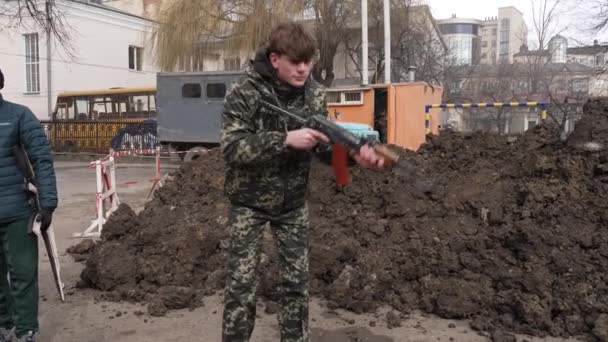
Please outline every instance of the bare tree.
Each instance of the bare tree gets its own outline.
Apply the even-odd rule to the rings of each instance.
[[[532,10],[534,45],[530,47],[537,50],[538,54],[530,54],[526,56],[526,64],[529,68],[529,92],[536,93],[541,90],[544,65],[550,62],[550,59],[545,58],[545,51],[551,54],[552,51],[548,51],[548,45],[550,38],[562,31],[556,28],[557,20],[557,14],[562,0],[530,0]]]
[[[243,51],[253,51],[263,43],[274,24],[286,20],[300,20],[310,27],[316,38],[319,48],[318,60],[313,71],[313,78],[325,85],[330,85],[334,79],[333,61],[342,40],[347,31],[347,19],[351,18],[353,1],[327,0],[231,0],[224,1],[206,0],[193,1],[189,0],[176,0],[168,4],[159,11],[160,26],[152,33],[152,39],[156,47],[158,64],[162,70],[172,70],[178,65],[201,59],[201,54],[216,53],[221,50],[227,53],[239,53]]]
[[[521,65],[509,64],[505,62],[496,65],[483,65],[463,66],[456,68],[455,74],[459,74],[461,82],[458,93],[452,92],[448,94],[453,102],[482,102],[499,103],[524,100],[526,95],[524,88]],[[467,128],[471,130],[483,129],[501,133],[508,133],[513,110],[509,108],[499,107],[497,108],[470,108],[461,112]]]
[[[16,0],[12,1],[4,1],[0,2],[0,16],[8,19],[8,25],[0,30],[14,28],[22,26],[33,26],[34,30],[44,31],[49,39],[54,38],[58,45],[69,55],[73,55],[73,50],[69,33],[69,26],[66,21],[63,12],[58,4],[57,0]]]
[[[590,21],[586,28],[591,29],[591,32],[598,33],[596,32],[604,31],[608,25],[608,0],[572,0],[576,5],[578,7],[583,7],[585,12],[589,14],[584,16],[591,20]]]
[[[319,44],[319,59],[316,64],[313,73],[315,79],[326,86],[330,86],[335,78],[334,71],[334,60],[340,45],[349,31],[348,22],[357,3],[352,1],[338,0],[316,0],[310,2],[309,6],[314,12],[314,22],[316,38]]]
[[[249,51],[254,50],[262,43],[273,25],[280,21],[294,17],[303,12],[304,5],[302,1],[276,0],[230,0],[226,1],[204,0],[176,0],[165,4],[159,11],[159,26],[150,34],[157,52],[156,56],[159,67],[164,70],[172,70],[180,63],[198,58],[200,53],[211,52],[216,52],[220,49],[231,52]]]
[[[587,70],[585,74],[587,78],[580,78],[578,66],[557,58],[560,53],[566,53],[566,51],[558,51],[554,49],[565,49],[557,44],[551,45],[551,38],[566,39],[562,37],[555,38],[566,30],[558,24],[561,9],[565,4],[566,0],[530,0],[532,6],[534,38],[534,51],[528,51],[525,57],[524,64],[527,68],[526,76],[529,93],[549,100],[553,109],[549,114],[549,119],[558,124],[562,132],[569,119],[572,106],[567,102],[576,101],[583,101],[589,92],[589,77],[597,72],[593,70]],[[578,84],[587,82],[584,86]]]
[[[438,84],[442,82],[445,63],[447,55],[447,48],[437,30],[427,6],[421,0],[391,0],[391,79],[398,82],[407,79],[409,66],[415,66],[417,79]],[[374,69],[370,77],[370,83],[378,83],[384,73],[384,25],[383,2],[379,0],[373,0],[368,3],[369,45],[369,63]],[[361,77],[360,55],[361,51],[361,40],[359,32],[344,37],[344,45],[349,56]],[[355,8],[356,16],[359,16],[360,8]]]

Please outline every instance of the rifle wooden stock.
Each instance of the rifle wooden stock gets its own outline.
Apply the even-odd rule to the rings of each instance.
[[[391,167],[395,165],[398,161],[399,159],[399,155],[395,152],[391,150],[385,145],[379,144],[375,144],[373,147],[374,151],[383,159],[386,167]]]

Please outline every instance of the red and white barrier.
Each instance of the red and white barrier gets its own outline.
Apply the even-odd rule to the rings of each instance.
[[[160,147],[157,147],[156,151],[155,166],[155,177],[151,180],[153,183],[152,187],[149,193],[148,194],[148,199],[152,194],[158,185],[159,189],[160,188],[164,185],[163,184],[161,177],[161,161],[160,154],[161,156],[161,151]]]
[[[72,237],[99,237],[104,225],[111,214],[117,209],[120,202],[116,190],[116,176],[115,161],[112,153],[107,157],[103,158],[91,163],[91,167],[96,169],[96,185],[97,189],[96,194],[96,219],[92,220],[91,224],[83,233],[74,233]],[[109,209],[105,211],[107,199],[109,202]]]
[[[163,187],[163,181],[161,173],[161,148],[157,147],[156,149],[140,150],[120,151],[110,150],[110,155],[117,156],[137,156],[141,153],[146,154],[151,154],[152,151],[155,155],[155,176],[148,181],[153,183],[152,187],[148,195],[148,199],[157,187]],[[122,185],[132,185],[141,183],[137,181],[129,181],[121,184]]]
[[[153,149],[127,150],[110,150],[108,155],[96,161],[90,163],[90,167],[96,169],[96,218],[92,221],[90,226],[82,233],[74,233],[72,237],[99,237],[104,225],[111,214],[118,209],[120,203],[117,192],[116,171],[116,161],[115,157],[126,156],[138,156],[155,154],[155,173],[153,178],[149,179],[153,184],[148,194],[148,198],[152,195],[155,189],[163,187],[163,177],[161,171],[161,147]],[[195,151],[188,152],[197,152],[208,153],[207,148]],[[123,183],[125,185],[137,184],[137,181],[131,181]],[[106,211],[106,204],[109,200],[109,207]],[[188,153],[180,151],[181,152],[169,152],[172,153]]]

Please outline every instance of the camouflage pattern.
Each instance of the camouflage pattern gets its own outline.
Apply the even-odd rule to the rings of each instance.
[[[266,51],[260,50],[257,54],[246,75],[227,94],[224,105],[221,146],[225,161],[225,191],[232,204],[231,215],[232,240],[229,261],[229,274],[225,296],[223,342],[235,342],[248,341],[254,326],[258,278],[256,269],[259,262],[262,233],[266,224],[270,223],[276,238],[280,259],[282,285],[279,318],[281,329],[281,342],[308,342],[308,219],[306,200],[310,164],[314,151],[298,151],[288,148],[285,143],[287,132],[301,128],[300,124],[258,104],[261,98],[306,118],[314,114],[328,114],[324,90],[310,78],[304,88],[297,89],[281,83],[276,77],[268,59]]]
[[[314,114],[327,113],[325,94],[321,86],[311,78],[303,89],[295,89],[279,82],[270,70],[264,70],[263,62],[259,61],[258,65],[252,66],[245,77],[236,84],[226,96],[223,114],[223,127],[221,137],[221,147],[225,157],[226,172],[225,179],[225,191],[231,202],[277,214],[285,210],[291,210],[302,206],[305,199],[312,152],[291,150],[285,144],[287,132],[301,128],[301,124],[283,116],[259,104],[259,100],[263,99],[304,117],[308,117]]]
[[[308,342],[308,303],[309,297],[308,288],[309,266],[308,247],[309,243],[308,232],[308,209],[306,205],[298,209],[276,216],[242,206],[233,206],[230,213],[231,239],[228,282],[225,297],[223,324],[223,342],[248,342],[253,330],[256,313],[256,293],[259,283],[257,269],[260,259],[262,236],[267,223],[269,223],[276,240],[279,260],[281,282],[280,286],[279,319],[281,342]]]

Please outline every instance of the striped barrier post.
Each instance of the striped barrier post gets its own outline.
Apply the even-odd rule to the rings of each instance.
[[[116,190],[116,176],[114,155],[111,153],[106,157],[90,163],[90,167],[96,169],[96,194],[95,198],[96,212],[96,217],[85,231],[81,233],[73,233],[73,237],[78,237],[82,238],[91,237],[99,237],[104,225],[111,214],[118,209],[120,202]],[[105,200],[110,199],[110,207],[106,212],[105,207]]]
[[[491,108],[514,107],[541,107],[541,120],[546,120],[548,113],[548,102],[541,102],[533,101],[531,102],[497,102],[475,103],[452,103],[430,104],[425,105],[425,124],[426,134],[431,134],[430,119],[431,121],[430,109],[441,109],[464,108],[466,109],[471,108]]]

